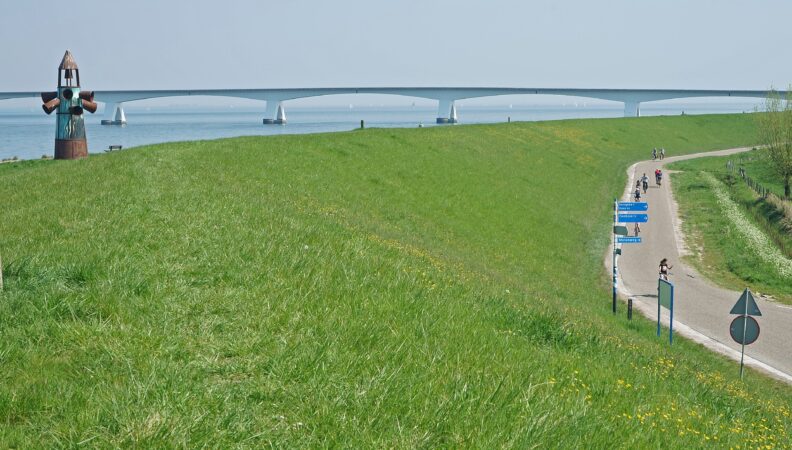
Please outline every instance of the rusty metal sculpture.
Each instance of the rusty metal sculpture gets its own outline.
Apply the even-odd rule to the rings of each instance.
[[[57,122],[55,146],[55,159],[80,159],[88,156],[83,113],[86,110],[93,114],[97,108],[92,91],[80,91],[80,85],[79,70],[71,53],[67,50],[59,67],[58,78],[58,91],[41,93],[41,97],[44,103],[42,107],[46,114],[50,114],[57,109]]]

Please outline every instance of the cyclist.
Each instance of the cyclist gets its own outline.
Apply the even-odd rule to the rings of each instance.
[[[668,281],[669,270],[673,268],[673,266],[669,265],[667,259],[668,258],[664,258],[660,261],[659,270],[659,278],[663,280]]]

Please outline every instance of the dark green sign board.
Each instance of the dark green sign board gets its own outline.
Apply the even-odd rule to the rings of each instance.
[[[762,316],[762,314],[758,307],[752,294],[748,288],[746,288],[739,299],[730,312],[730,314],[734,314],[754,316]]]
[[[660,305],[668,309],[671,309],[672,297],[673,289],[672,284],[661,279],[658,285],[658,300]]]
[[[730,331],[731,337],[738,343],[744,345],[749,345],[755,342],[758,338],[760,331],[759,323],[752,316],[738,316],[731,322]]]
[[[674,285],[666,280],[659,279],[658,284],[657,329],[657,336],[660,337],[661,333],[661,305],[665,307],[669,310],[669,344],[673,344],[673,328],[674,306]]]

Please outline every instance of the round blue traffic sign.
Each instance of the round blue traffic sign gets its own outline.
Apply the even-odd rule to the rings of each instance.
[[[760,328],[758,322],[753,317],[742,315],[735,318],[730,325],[730,333],[732,338],[739,344],[748,345],[756,341],[760,332]]]

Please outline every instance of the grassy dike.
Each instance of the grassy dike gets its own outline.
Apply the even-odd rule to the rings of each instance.
[[[6,289],[0,296],[0,447],[109,446],[260,447],[264,446],[431,447],[689,448],[769,445],[790,448],[792,389],[750,372],[740,384],[736,365],[680,339],[672,349],[655,337],[652,323],[611,315],[609,282],[601,263],[610,237],[612,198],[624,189],[626,167],[659,145],[680,153],[754,144],[754,123],[747,114],[461,126],[220,140],[156,145],[69,162],[39,161],[0,166],[0,251],[6,267]]]

